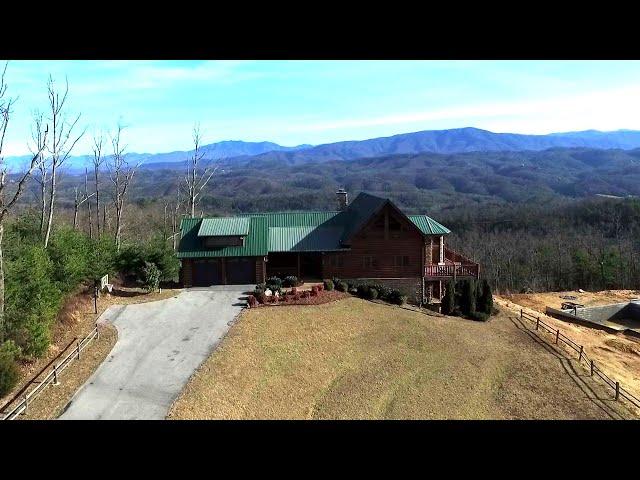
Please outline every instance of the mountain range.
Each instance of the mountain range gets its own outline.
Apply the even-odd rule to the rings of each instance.
[[[225,163],[233,164],[238,162],[261,161],[276,164],[283,163],[292,164],[377,157],[386,155],[431,153],[452,154],[469,152],[540,151],[554,148],[631,149],[640,148],[640,131],[624,130],[605,132],[594,130],[533,135],[506,133],[497,133],[475,128],[467,128],[422,131],[357,141],[344,141],[314,146],[305,144],[291,147],[282,146],[271,142],[224,141],[206,145],[202,148],[210,159],[225,159]],[[142,161],[147,168],[171,168],[171,164],[182,165],[192,151],[175,151],[166,153],[127,153],[130,164]],[[71,156],[67,161],[69,170],[80,170],[90,163],[90,155]],[[6,158],[7,163],[22,164],[30,157],[20,156]]]

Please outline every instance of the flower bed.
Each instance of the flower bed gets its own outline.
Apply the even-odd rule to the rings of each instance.
[[[335,301],[350,296],[348,293],[336,291],[327,291],[323,289],[315,289],[317,290],[291,291],[281,296],[276,300],[274,296],[267,297],[263,297],[264,302],[259,302],[252,294],[248,300],[248,307],[253,308],[268,306],[307,305],[317,305]]]

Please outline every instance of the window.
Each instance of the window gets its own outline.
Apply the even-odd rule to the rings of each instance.
[[[409,256],[408,256],[397,255],[393,257],[393,266],[398,267],[404,267],[409,266]]]
[[[332,256],[331,259],[331,266],[334,267],[343,267],[344,265],[344,257],[341,255],[337,256]]]
[[[366,270],[370,269],[374,269],[378,267],[378,262],[376,258],[372,256],[364,256],[363,259],[363,268]]]

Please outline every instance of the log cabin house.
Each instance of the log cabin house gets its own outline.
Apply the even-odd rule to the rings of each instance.
[[[341,189],[337,193],[338,211],[316,212],[284,212],[244,214],[233,217],[184,218],[181,223],[181,237],[177,254],[182,263],[181,282],[185,287],[221,284],[257,284],[272,276],[294,275],[305,280],[333,278],[381,283],[404,292],[410,301],[417,303],[438,303],[444,294],[443,283],[452,278],[477,278],[480,272],[478,264],[447,248],[445,240],[450,230],[426,215],[405,215],[391,200],[361,192],[352,203],[348,203],[347,192]]]

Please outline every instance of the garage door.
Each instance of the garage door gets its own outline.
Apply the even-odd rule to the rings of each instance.
[[[207,286],[221,284],[223,283],[221,273],[220,259],[196,259],[193,263],[193,286]]]
[[[226,258],[226,266],[227,284],[252,284],[256,282],[255,268],[256,266],[255,259],[251,258]]]

